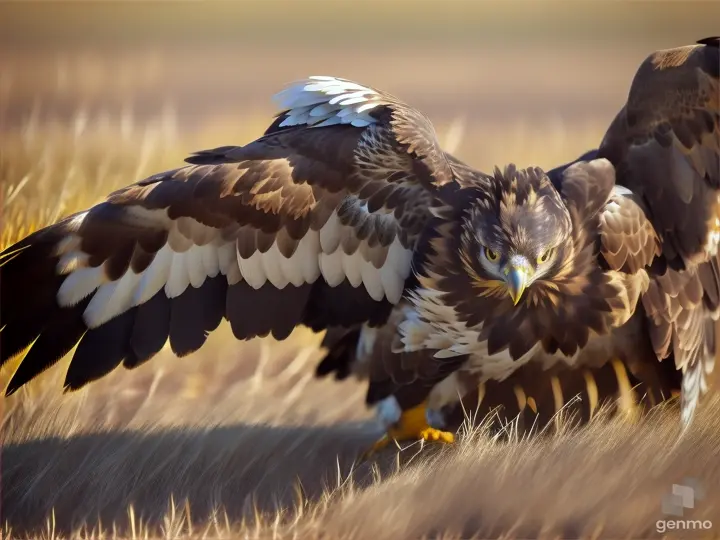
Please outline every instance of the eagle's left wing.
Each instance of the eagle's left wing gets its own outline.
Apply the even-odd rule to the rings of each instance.
[[[720,38],[707,38],[694,45],[655,52],[643,62],[633,80],[626,104],[612,122],[597,152],[597,157],[608,159],[615,167],[617,184],[628,189],[645,210],[646,215],[661,241],[661,253],[650,269],[650,285],[642,300],[647,315],[651,321],[650,336],[658,358],[663,359],[672,354],[678,368],[683,370],[682,413],[685,424],[690,420],[702,390],[706,387],[706,376],[712,371],[716,348],[714,322],[720,307],[720,268],[718,248],[720,244]],[[643,220],[618,215],[610,217],[615,229],[605,239],[617,253]]]

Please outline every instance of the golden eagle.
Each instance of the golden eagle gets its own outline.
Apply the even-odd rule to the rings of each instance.
[[[76,389],[122,365],[130,369],[152,358],[168,340],[177,356],[196,351],[225,317],[238,340],[271,334],[282,340],[300,323],[318,331],[327,329],[328,355],[318,367],[318,374],[362,372],[369,376],[368,403],[379,403],[391,436],[449,440],[452,436],[426,425],[465,392],[485,382],[518,389],[522,380],[553,385],[559,372],[573,384],[583,380],[591,402],[606,394],[579,374],[619,363],[660,394],[681,379],[683,423],[689,423],[712,367],[716,348],[714,325],[720,303],[718,244],[720,237],[720,47],[720,38],[708,38],[695,45],[652,53],[638,69],[627,100],[598,148],[573,163],[548,172],[511,166],[486,175],[441,150],[431,123],[424,115],[387,93],[336,77],[314,77],[292,85],[276,96],[283,110],[261,137],[246,145],[195,152],[184,167],[155,175],[110,194],[104,202],[34,233],[0,253],[0,332],[2,363],[31,345],[6,389],[11,394],[77,345],[66,375],[65,389]],[[516,394],[519,405],[539,406],[536,397]]]

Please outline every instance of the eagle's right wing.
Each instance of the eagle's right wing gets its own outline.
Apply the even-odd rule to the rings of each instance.
[[[121,363],[131,368],[153,357],[169,338],[172,351],[181,356],[199,348],[224,317],[239,340],[271,333],[282,340],[300,323],[318,330],[333,325],[348,326],[365,322],[382,323],[404,291],[416,240],[426,224],[437,188],[453,183],[456,167],[468,174],[469,169],[440,150],[433,127],[425,116],[389,95],[345,80],[320,76],[292,85],[276,96],[284,109],[262,137],[242,147],[226,147],[200,152],[186,159],[192,165],[155,175],[110,194],[104,202],[31,235],[0,253],[0,357],[2,364],[33,343],[6,390],[11,393],[58,360],[78,343],[66,377],[65,388],[75,389],[108,373]]]
[[[700,39],[696,44],[653,52],[638,68],[629,91],[627,101],[609,127],[598,150],[597,156],[609,159],[616,169],[617,184],[630,190],[645,206],[647,219],[660,237],[660,253],[650,269],[650,285],[641,302],[650,321],[649,332],[658,359],[673,357],[676,365],[683,373],[681,404],[683,425],[688,426],[714,367],[717,346],[714,320],[720,315],[720,37]],[[637,230],[638,221],[614,216],[616,223],[626,231]],[[623,235],[616,238],[616,247],[631,236]]]

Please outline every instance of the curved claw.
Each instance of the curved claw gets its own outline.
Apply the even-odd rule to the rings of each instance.
[[[405,441],[422,441],[445,444],[452,444],[455,439],[452,433],[430,427],[427,423],[426,417],[425,404],[423,403],[411,409],[402,412],[401,416],[397,423],[390,427],[387,432],[362,454],[361,459],[365,460],[386,447],[391,443]]]
[[[430,442],[437,442],[447,444],[452,444],[454,441],[454,437],[453,433],[439,430],[437,429],[428,427],[428,428],[422,431],[420,438],[425,441]]]

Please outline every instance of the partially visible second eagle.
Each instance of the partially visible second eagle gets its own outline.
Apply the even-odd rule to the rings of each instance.
[[[197,350],[224,318],[239,340],[270,334],[282,340],[299,324],[327,332],[328,350],[318,373],[363,373],[369,377],[368,403],[381,403],[391,437],[450,440],[450,435],[429,426],[425,419],[442,424],[444,410],[468,392],[503,401],[510,391],[518,409],[557,409],[575,390],[585,393],[588,415],[600,399],[617,392],[617,382],[635,381],[660,400],[680,387],[682,424],[689,424],[713,367],[716,350],[715,320],[720,306],[720,133],[719,38],[709,38],[690,46],[652,53],[640,66],[625,104],[598,147],[574,163],[549,171],[511,166],[486,175],[442,151],[429,119],[391,95],[343,79],[319,76],[291,86],[277,96],[283,110],[262,137],[244,146],[230,146],[199,152],[188,158],[189,165],[155,175],[110,194],[104,202],[31,235],[0,253],[0,343],[3,363],[31,345],[6,391],[13,392],[77,346],[66,376],[66,388],[76,389],[121,365],[132,368],[152,358],[167,341],[178,356]],[[602,387],[608,366],[613,368],[615,387]]]

